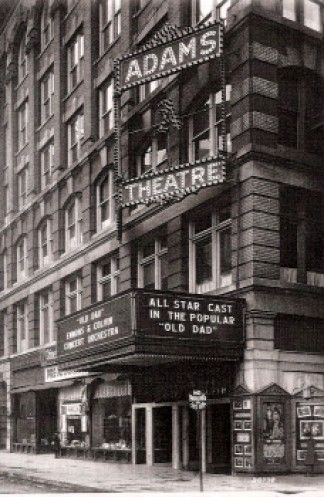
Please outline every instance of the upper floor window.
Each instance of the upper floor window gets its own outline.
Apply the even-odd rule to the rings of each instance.
[[[9,186],[7,183],[3,188],[3,192],[4,216],[7,216],[9,212]]]
[[[1,272],[2,282],[1,289],[4,290],[8,288],[9,276],[8,267],[8,263],[9,263],[7,250],[4,250],[1,255]]]
[[[70,167],[74,162],[80,159],[81,153],[81,143],[84,136],[84,118],[83,109],[80,109],[71,119],[68,124],[68,162]]]
[[[20,210],[26,205],[27,201],[28,178],[28,166],[27,166],[22,169],[22,170],[18,172],[17,176],[18,186],[18,209]]]
[[[209,211],[202,213],[192,218],[189,224],[189,287],[191,292],[204,293],[232,284],[231,243],[231,226],[230,211],[227,207],[217,211]]]
[[[17,345],[17,352],[19,353],[28,350],[29,346],[29,342],[28,315],[28,307],[27,302],[20,302],[16,307],[16,313]]]
[[[41,80],[41,122],[44,123],[53,113],[53,107],[54,85],[54,74],[53,70],[49,70]]]
[[[304,0],[304,25],[307,27],[320,32],[322,31],[321,7],[320,2],[315,0]]]
[[[71,314],[79,310],[81,310],[82,306],[82,281],[80,275],[74,275],[65,282],[65,311],[66,315]]]
[[[121,0],[102,0],[100,4],[100,15],[99,13],[100,21],[100,53],[103,54],[113,42],[120,34],[121,30]]]
[[[166,290],[168,285],[167,280],[168,273],[167,269],[168,265],[168,259],[167,238],[164,236],[160,236],[141,241],[139,245],[138,252],[138,286],[141,287],[151,289],[159,289]]]
[[[323,140],[324,136],[323,131],[323,127],[317,126],[317,119],[319,112],[319,108],[323,99],[321,84],[316,75],[305,71],[305,72],[294,70],[282,70],[280,74],[279,83],[279,127],[278,140],[280,144],[319,155],[324,154]]]
[[[51,223],[50,219],[46,218],[41,224],[38,230],[38,236],[39,258],[39,266],[42,267],[48,264],[52,257],[52,240]]]
[[[27,33],[25,31],[25,33],[20,42],[20,43],[18,51],[18,82],[20,82],[26,77],[28,70],[28,66],[26,48]]]
[[[53,297],[51,289],[47,289],[42,291],[39,295],[39,330],[40,334],[39,339],[40,345],[45,345],[53,342],[54,339],[53,334]]]
[[[282,16],[293,21],[297,21],[301,22],[305,26],[316,31],[321,32],[322,30],[321,7],[321,2],[318,0],[301,0],[300,2],[296,0],[282,0]]]
[[[114,214],[113,191],[113,184],[112,171],[109,171],[98,183],[96,188],[97,208],[97,226],[98,230],[104,229],[110,225],[113,221]]]
[[[108,80],[110,81],[102,87],[99,91],[99,134],[101,139],[104,136],[113,129],[114,124],[113,103],[113,84],[112,80]]]
[[[1,329],[0,342],[0,356],[7,356],[9,352],[8,330],[8,316],[6,311],[2,311],[0,314],[0,325]]]
[[[41,188],[44,189],[50,182],[54,164],[54,141],[52,140],[46,144],[40,152],[41,174]]]
[[[65,210],[65,247],[66,251],[68,251],[77,248],[82,242],[82,199],[79,197],[75,197],[68,205]]]
[[[226,133],[223,138],[224,124],[224,117],[222,111],[222,92],[220,91],[211,94],[205,105],[200,107],[189,119],[188,127],[189,133],[189,161],[198,160],[215,155],[220,151],[224,150],[224,140],[226,140],[227,152],[231,152],[230,123],[230,113],[229,106],[231,90],[231,85],[226,85],[226,103],[225,105]]]
[[[16,245],[16,277],[17,281],[21,281],[22,279],[26,278],[28,274],[27,269],[27,241],[26,236],[22,236],[19,240]]]
[[[167,134],[160,134],[153,137],[151,141],[141,153],[137,155],[136,160],[136,173],[138,176],[150,171],[155,170],[162,167],[162,166],[167,160]]]
[[[18,150],[20,150],[27,144],[28,138],[28,101],[26,101],[19,107],[18,112]]]
[[[41,22],[41,48],[45,50],[46,47],[54,37],[54,25],[53,18],[49,15],[48,10],[45,6],[42,13]]]
[[[281,277],[285,281],[292,283],[298,282],[316,286],[324,286],[324,222],[322,221],[324,212],[324,202],[323,195],[318,192],[290,187],[282,187],[280,194],[280,255]]]
[[[161,79],[151,81],[138,86],[138,98],[141,103],[143,101],[158,88],[161,86],[162,82],[165,78],[161,78]]]
[[[213,8],[215,4],[215,0],[192,0],[193,23],[205,22],[211,20]]]
[[[73,40],[69,45],[67,49],[67,55],[68,77],[68,91],[71,91],[83,78],[83,74],[84,44],[84,37],[83,33],[78,33]]]
[[[99,301],[104,300],[118,293],[119,289],[119,263],[118,254],[114,254],[100,261],[97,266],[97,300]]]

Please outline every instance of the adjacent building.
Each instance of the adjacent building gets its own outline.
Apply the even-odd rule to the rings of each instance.
[[[314,437],[320,471],[324,468],[324,178],[322,169],[324,156],[324,49],[323,36],[324,4],[322,0],[71,0],[17,1],[4,4],[0,35],[0,264],[0,444],[10,450],[48,451],[55,431],[60,433],[62,450],[128,460],[134,464],[170,463],[174,468],[195,469],[198,464],[198,435],[195,411],[189,407],[188,396],[195,389],[207,394],[207,408],[202,411],[201,433],[203,469],[212,472],[303,472],[308,438]],[[114,58],[170,39],[189,27],[198,27],[221,20],[225,23],[224,56],[124,91],[120,97],[120,164],[124,179],[130,179],[178,165],[226,155],[226,180],[172,202],[144,204],[122,208],[122,219],[117,219],[115,169]],[[171,103],[175,121],[165,128],[160,103],[166,99]]]

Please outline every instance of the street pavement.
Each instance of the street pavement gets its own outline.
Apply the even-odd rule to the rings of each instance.
[[[75,492],[121,492],[125,493],[134,492],[177,492],[182,494],[189,492],[199,492],[199,475],[194,472],[175,470],[165,465],[156,465],[152,467],[122,463],[104,462],[80,459],[64,458],[55,459],[53,454],[35,455],[31,454],[11,453],[4,451],[0,451],[0,476],[13,478],[21,482],[31,482],[36,485],[31,493],[38,493],[37,484],[53,484],[61,487],[63,491],[72,491],[66,488],[75,485]],[[255,495],[280,495],[301,493],[308,496],[315,495],[324,495],[324,475],[316,475],[312,477],[307,477],[303,475],[257,476],[243,475],[239,476],[206,474],[204,478],[204,491],[211,492],[216,492],[222,495]],[[1,477],[0,479],[0,493],[6,493],[5,487],[1,486]]]

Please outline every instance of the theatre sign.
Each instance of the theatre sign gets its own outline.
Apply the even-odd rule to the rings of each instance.
[[[92,357],[103,351],[105,359],[122,355],[128,357],[138,354],[163,355],[174,354],[181,356],[189,354],[194,357],[211,356],[218,358],[238,358],[243,349],[244,331],[243,320],[244,300],[158,291],[150,291],[138,289],[124,293],[58,321],[58,339],[57,344],[58,360],[85,357]]]
[[[139,177],[125,180],[122,174],[121,159],[121,96],[122,92],[146,82],[158,79],[216,58],[221,58],[223,54],[223,39],[224,25],[222,21],[213,21],[207,24],[180,29],[169,25],[164,26],[154,39],[135,52],[118,57],[114,62],[114,101],[115,141],[116,145],[114,157],[114,175],[116,191],[115,204],[118,222],[118,236],[121,237],[121,209],[142,203],[147,204],[154,202],[162,203],[181,200],[185,196],[191,193],[196,193],[202,188],[215,185],[225,180],[225,166],[226,148],[225,125],[222,130],[224,155],[216,157],[209,157],[204,161],[199,161],[193,164],[171,165],[165,170],[144,174]],[[225,116],[225,73],[223,69],[219,75],[222,82],[222,112]],[[164,118],[164,132],[172,126],[173,119],[169,116]],[[170,99],[169,111],[174,112],[173,103]]]
[[[166,43],[149,43],[137,51],[123,56],[120,59],[119,89],[124,90],[151,80],[160,78],[179,71],[187,67],[199,64],[220,56],[222,47],[222,25],[218,22],[212,23],[194,28],[190,27],[184,29],[181,35],[175,36],[170,36],[170,40]]]

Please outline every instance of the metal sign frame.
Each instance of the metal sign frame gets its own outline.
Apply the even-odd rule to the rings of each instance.
[[[146,82],[161,78],[171,74],[179,72],[184,69],[203,63],[216,58],[220,58],[221,62],[222,106],[222,130],[223,154],[226,158],[227,152],[226,127],[226,111],[225,107],[226,99],[226,90],[225,67],[223,53],[224,21],[217,16],[217,19],[205,24],[196,27],[178,28],[178,34],[171,33],[163,42],[152,41],[146,44],[140,49],[129,54],[126,54],[115,59],[114,64],[113,76],[114,82],[114,135],[115,139],[114,150],[114,169],[115,207],[118,238],[121,241],[122,233],[122,210],[123,186],[127,181],[123,176],[121,166],[121,97],[123,92]],[[148,76],[126,85],[121,85],[121,64],[125,61],[137,56],[142,55],[154,48],[160,48],[165,47],[172,42],[177,41],[216,26],[218,30],[218,35],[219,39],[217,52],[198,58],[197,60],[179,65],[170,69],[164,70],[152,76]],[[176,202],[182,199],[185,194],[194,193],[194,189],[179,195],[169,195],[164,198],[159,196],[151,201],[161,203]],[[225,179],[225,168],[223,168],[223,179]],[[144,174],[140,178],[145,178]],[[174,169],[181,167],[175,166]]]

